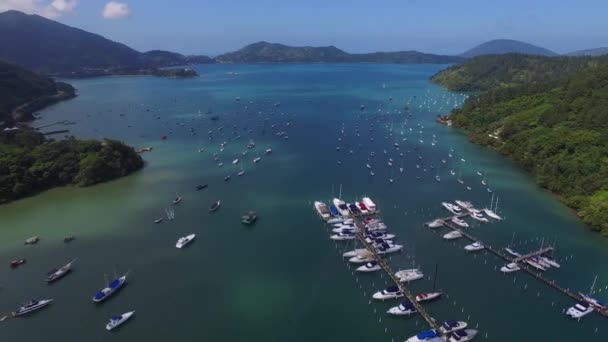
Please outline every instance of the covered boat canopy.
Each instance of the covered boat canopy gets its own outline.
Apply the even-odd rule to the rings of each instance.
[[[425,340],[437,337],[439,336],[437,332],[436,331],[431,329],[432,330],[429,330],[423,331],[416,335],[419,340]]]

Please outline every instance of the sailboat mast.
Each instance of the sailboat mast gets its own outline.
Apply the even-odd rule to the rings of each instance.
[[[597,280],[597,275],[596,275],[593,282],[591,287],[590,289],[589,296],[593,295],[593,290]]]
[[[342,197],[342,184],[340,184],[339,191],[339,197],[337,198],[341,199]]]
[[[496,200],[494,212],[497,213],[498,201],[499,201],[499,197],[497,194],[497,200]]]

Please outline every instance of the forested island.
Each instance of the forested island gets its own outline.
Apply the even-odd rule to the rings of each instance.
[[[441,72],[431,80],[450,89],[483,91],[479,95],[470,97],[460,109],[453,110],[449,116],[455,126],[463,128],[474,142],[489,146],[513,160],[532,174],[539,185],[554,193],[566,204],[575,210],[579,217],[594,230],[608,237],[608,62],[606,58],[595,58],[585,57],[575,58],[505,55],[479,57]]]
[[[21,122],[31,121],[33,112],[49,105],[75,96],[75,89],[68,84],[57,82],[50,78],[33,73],[11,64],[0,62],[0,204],[5,203],[44,191],[53,187],[69,185],[87,186],[124,176],[142,168],[144,164],[140,156],[130,147],[120,142],[111,140],[98,141],[92,140],[81,141],[73,138],[57,141],[47,140],[42,133],[36,131]]]

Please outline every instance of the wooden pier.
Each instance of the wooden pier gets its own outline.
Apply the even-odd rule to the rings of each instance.
[[[415,297],[402,282],[399,281],[384,258],[378,254],[375,248],[365,240],[365,227],[362,222],[356,221],[356,224],[359,229],[356,234],[358,239],[365,247],[368,250],[372,253],[376,261],[388,275],[404,295],[412,304],[416,309],[417,313],[420,314],[430,327],[434,329],[440,334],[440,327],[436,321],[429,315],[421,304],[417,301]]]

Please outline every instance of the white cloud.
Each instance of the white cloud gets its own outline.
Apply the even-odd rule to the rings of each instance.
[[[121,19],[129,17],[131,15],[131,11],[128,5],[129,4],[112,1],[109,1],[105,6],[102,12],[102,16],[107,19]]]
[[[78,0],[4,0],[0,0],[0,13],[9,10],[16,10],[31,14],[37,14],[49,18],[54,19],[65,15],[72,14],[78,3]]]

